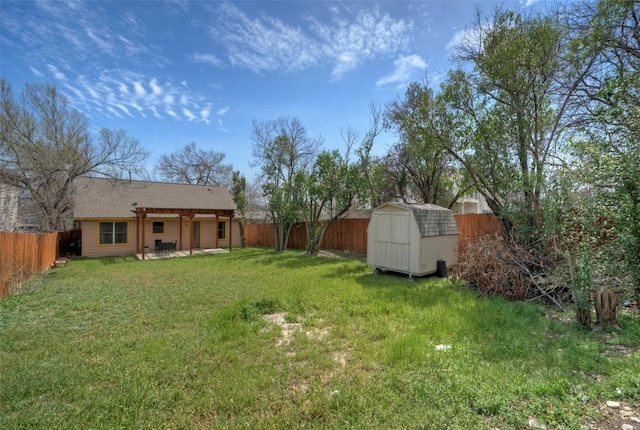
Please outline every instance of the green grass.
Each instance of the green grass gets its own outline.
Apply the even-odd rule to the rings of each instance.
[[[245,249],[230,254],[144,262],[121,258],[72,261],[67,267],[51,271],[24,288],[27,293],[0,301],[0,428],[76,428],[80,429],[185,428],[302,428],[511,429],[524,428],[530,415],[553,428],[577,429],[598,416],[597,402],[619,399],[630,404],[640,400],[640,356],[636,354],[609,358],[600,332],[586,332],[574,325],[546,317],[550,310],[536,305],[484,299],[448,281],[372,275],[370,269],[360,261],[336,258],[307,258],[296,252],[277,253],[262,249]],[[622,316],[623,330],[613,330],[607,337],[609,344],[633,346],[640,344],[640,321],[633,316]],[[280,328],[262,320],[263,313],[287,312],[287,321],[300,323],[303,330],[293,334],[289,344],[275,345],[282,335]],[[436,351],[437,344],[451,344],[449,351]]]

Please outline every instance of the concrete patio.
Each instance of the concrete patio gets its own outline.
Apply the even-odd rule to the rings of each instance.
[[[190,256],[189,250],[181,250],[177,251],[157,252],[145,252],[145,257],[144,261],[163,259],[183,257],[187,257]],[[226,253],[230,252],[226,249],[218,248],[209,248],[205,249],[193,249],[191,256],[192,255],[202,255],[215,254]],[[137,252],[136,257],[138,260],[142,260],[142,254]]]

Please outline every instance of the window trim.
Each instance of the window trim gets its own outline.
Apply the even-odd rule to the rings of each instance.
[[[151,234],[154,235],[161,235],[165,233],[165,222],[163,221],[151,221]],[[154,230],[155,224],[162,224],[162,231],[158,232],[155,232]]]
[[[98,246],[121,246],[129,244],[129,221],[117,221],[98,221],[98,225],[97,232],[98,237],[97,240]],[[115,242],[116,238],[116,224],[125,224],[126,233],[126,237],[125,242]],[[102,224],[111,224],[111,236],[112,242],[102,242]]]
[[[218,221],[218,231],[217,233],[219,241],[221,239],[226,239],[226,230],[227,232],[226,225],[226,221]]]

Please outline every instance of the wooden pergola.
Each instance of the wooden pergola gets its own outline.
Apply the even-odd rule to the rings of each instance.
[[[182,232],[183,219],[188,219],[190,227],[193,225],[193,220],[196,215],[216,215],[216,225],[220,218],[229,218],[229,251],[232,251],[232,221],[235,210],[211,209],[194,209],[162,208],[138,207],[131,211],[136,215],[136,253],[141,253],[143,261],[145,258],[145,222],[147,215],[153,214],[178,215],[179,219],[179,249],[183,250],[182,237]],[[193,228],[189,228],[189,254],[193,255]],[[216,249],[218,246],[218,234],[215,235],[216,245]],[[142,223],[142,228],[139,227]]]

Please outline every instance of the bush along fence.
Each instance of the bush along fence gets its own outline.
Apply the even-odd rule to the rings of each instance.
[[[359,253],[367,253],[367,230],[369,219],[344,219],[334,222],[329,228],[321,244],[321,249],[331,249]],[[492,214],[459,214],[455,216],[459,231],[459,251],[463,250],[468,245],[486,236],[502,235],[501,226],[496,216]],[[245,237],[249,246],[258,246],[271,247],[275,246],[274,237],[274,224],[247,224],[245,228]],[[306,249],[306,227],[304,223],[298,223],[292,228],[287,247],[291,249]]]
[[[31,277],[48,269],[56,260],[58,232],[44,234],[26,233],[0,232],[0,300],[12,293],[13,288]]]

